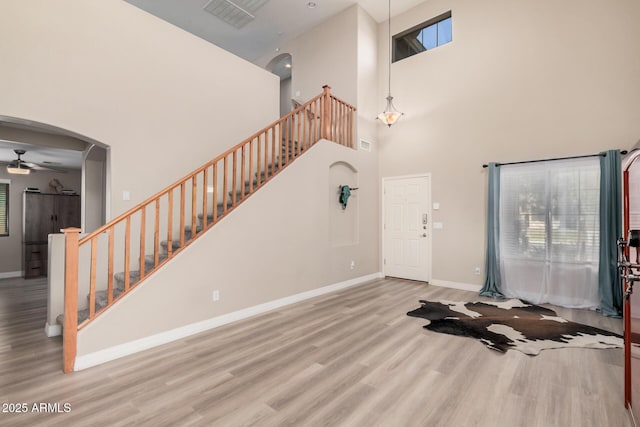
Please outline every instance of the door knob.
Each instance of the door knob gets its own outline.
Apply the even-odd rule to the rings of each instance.
[[[424,233],[420,235],[418,236],[420,237],[427,237],[427,235],[428,234]]]

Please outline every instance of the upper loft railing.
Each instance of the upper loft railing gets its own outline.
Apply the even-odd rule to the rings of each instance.
[[[228,214],[292,162],[322,138],[354,149],[355,107],[333,96],[328,86],[323,86],[323,93],[296,108],[286,115],[223,153],[186,176],[83,238],[79,239],[80,228],[66,229],[65,282],[65,305],[63,325],[64,372],[72,372],[75,362],[77,332],[110,307]],[[78,312],[78,297],[87,293],[88,307]]]

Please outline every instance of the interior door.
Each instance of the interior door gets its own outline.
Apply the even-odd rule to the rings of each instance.
[[[430,175],[425,175],[408,177],[387,178],[383,179],[383,269],[385,275],[394,277],[429,282],[431,273],[431,223],[430,200]]]

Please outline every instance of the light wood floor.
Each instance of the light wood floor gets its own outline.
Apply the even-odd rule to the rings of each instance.
[[[422,329],[425,320],[407,317],[404,313],[419,306],[418,299],[478,300],[477,294],[399,280],[380,280],[296,304],[93,368],[66,375],[61,373],[61,339],[44,337],[46,285],[45,280],[0,279],[0,403],[70,403],[71,413],[0,414],[0,426],[90,426],[170,425],[225,426],[247,425],[266,426],[530,426],[630,426],[623,404],[622,350],[567,349],[543,351],[537,358],[514,351],[500,354],[471,339],[438,334]],[[559,314],[569,319],[620,332],[622,322],[585,311],[558,309]]]

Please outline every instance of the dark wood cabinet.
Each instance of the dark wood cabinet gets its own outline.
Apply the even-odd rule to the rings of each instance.
[[[61,229],[69,227],[80,227],[81,215],[80,197],[76,195],[66,195],[29,192],[25,192],[23,202],[23,274],[25,278],[29,278],[47,275],[48,249],[48,234],[59,233]]]

